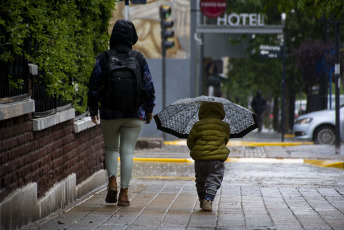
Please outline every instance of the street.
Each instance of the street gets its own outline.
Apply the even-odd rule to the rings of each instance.
[[[239,147],[230,147],[235,156],[236,148],[245,149],[241,152],[249,151],[252,157],[230,157],[226,164],[226,171],[222,186],[218,192],[211,213],[207,213],[200,210],[194,181],[193,163],[188,158],[185,146],[179,145],[166,145],[163,149],[145,150],[135,152],[135,158],[132,183],[129,192],[131,203],[129,207],[105,204],[106,189],[105,185],[65,208],[23,229],[181,229],[313,229],[344,229],[344,172],[343,168],[320,167],[305,163],[302,157],[313,154],[317,155],[316,149],[327,153],[322,158],[342,159],[343,155],[334,155],[330,146],[301,145],[295,147],[291,146]],[[278,154],[287,154],[289,158],[279,158]],[[275,151],[279,153],[273,157],[267,156]],[[166,161],[159,160],[162,156]],[[292,157],[293,154],[301,157]],[[140,161],[145,158],[149,161]],[[307,148],[312,150],[307,153]],[[266,152],[270,153],[263,156]]]

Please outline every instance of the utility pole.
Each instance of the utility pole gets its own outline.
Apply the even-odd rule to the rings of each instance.
[[[340,96],[339,98],[340,90],[340,23],[338,20],[335,24],[335,76],[335,86],[336,84],[335,93],[335,105],[336,109],[335,113],[336,115],[335,134],[335,138],[336,154],[339,154],[341,145],[340,130]]]
[[[129,17],[129,13],[130,9],[129,4],[129,0],[125,0],[125,20],[130,20]],[[131,0],[131,3],[134,4],[146,4],[146,0]]]
[[[168,38],[170,38],[174,36],[174,31],[172,30],[167,30],[172,27],[173,27],[174,24],[172,20],[168,21],[166,20],[170,17],[171,13],[171,7],[166,5],[161,5],[159,10],[160,14],[161,32],[161,40],[162,60],[162,108],[163,110],[166,106],[166,50],[174,47],[174,41],[169,41]],[[166,139],[166,134],[167,133],[163,132],[163,137],[165,141]]]
[[[285,73],[286,51],[286,30],[285,25],[286,19],[286,15],[287,14],[283,13],[281,15],[282,24],[284,25],[283,34],[283,51],[282,49],[283,54],[282,56],[283,60],[283,64],[282,83],[282,89],[281,110],[281,142],[284,142],[284,131],[285,123],[284,125],[285,112],[284,114],[285,108]]]
[[[129,20],[129,0],[125,0],[125,20]]]

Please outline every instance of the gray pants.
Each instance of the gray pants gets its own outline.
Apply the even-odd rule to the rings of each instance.
[[[195,171],[195,175],[196,179],[195,181],[198,194],[205,194],[203,193],[209,194],[213,196],[215,196],[217,191],[221,186],[222,181],[224,176],[225,167],[224,165],[224,161],[216,160],[202,161],[198,161],[196,160],[194,165]]]
[[[120,167],[121,184],[121,188],[125,188],[129,187],[129,183],[132,175],[133,163],[133,157],[135,146],[144,122],[142,119],[132,118],[125,118],[123,119],[101,120],[101,126],[104,139],[105,147],[105,162],[108,174],[109,177],[113,176],[117,176],[117,171],[118,155],[120,155],[121,169]]]

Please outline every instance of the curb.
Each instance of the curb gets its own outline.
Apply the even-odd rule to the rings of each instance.
[[[244,146],[248,147],[259,146],[259,147],[264,146],[291,146],[308,145],[313,145],[313,142],[258,142],[242,141],[238,141],[238,143],[233,143],[233,142],[228,144],[227,146]]]
[[[171,163],[193,163],[194,161],[190,158],[135,158],[134,156],[133,161],[154,162]]]
[[[312,145],[315,143],[311,142],[262,142],[244,141],[232,141],[230,140],[227,145],[228,146],[244,146],[248,147],[259,146],[291,146],[308,145]],[[186,140],[177,140],[175,141],[166,141],[165,140],[164,145],[177,145],[182,146],[182,145],[186,146]]]
[[[304,163],[303,161],[305,160],[301,159],[294,159],[274,158],[229,158],[225,161],[227,162],[246,163]],[[172,163],[193,163],[194,161],[193,159],[189,158],[135,158],[132,160],[136,161],[151,162]]]
[[[312,160],[304,159],[304,163],[305,163],[316,166],[323,167],[331,167],[335,168],[344,169],[344,162],[331,161],[323,160]]]
[[[323,167],[331,167],[335,168],[344,169],[344,162],[331,161],[325,160],[319,160],[299,159],[277,158],[229,158],[225,161],[227,162],[244,163],[292,163],[297,164],[304,163],[316,166]],[[149,162],[171,163],[193,163],[194,161],[193,159],[189,158],[133,158],[134,161]]]

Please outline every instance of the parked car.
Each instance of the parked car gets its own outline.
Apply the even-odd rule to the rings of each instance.
[[[295,138],[305,140],[312,140],[316,144],[335,144],[335,110],[321,110],[323,111],[318,111],[305,114],[298,117],[294,122],[293,131],[295,135]],[[340,109],[340,126],[341,140],[344,136],[344,105],[342,105]]]

